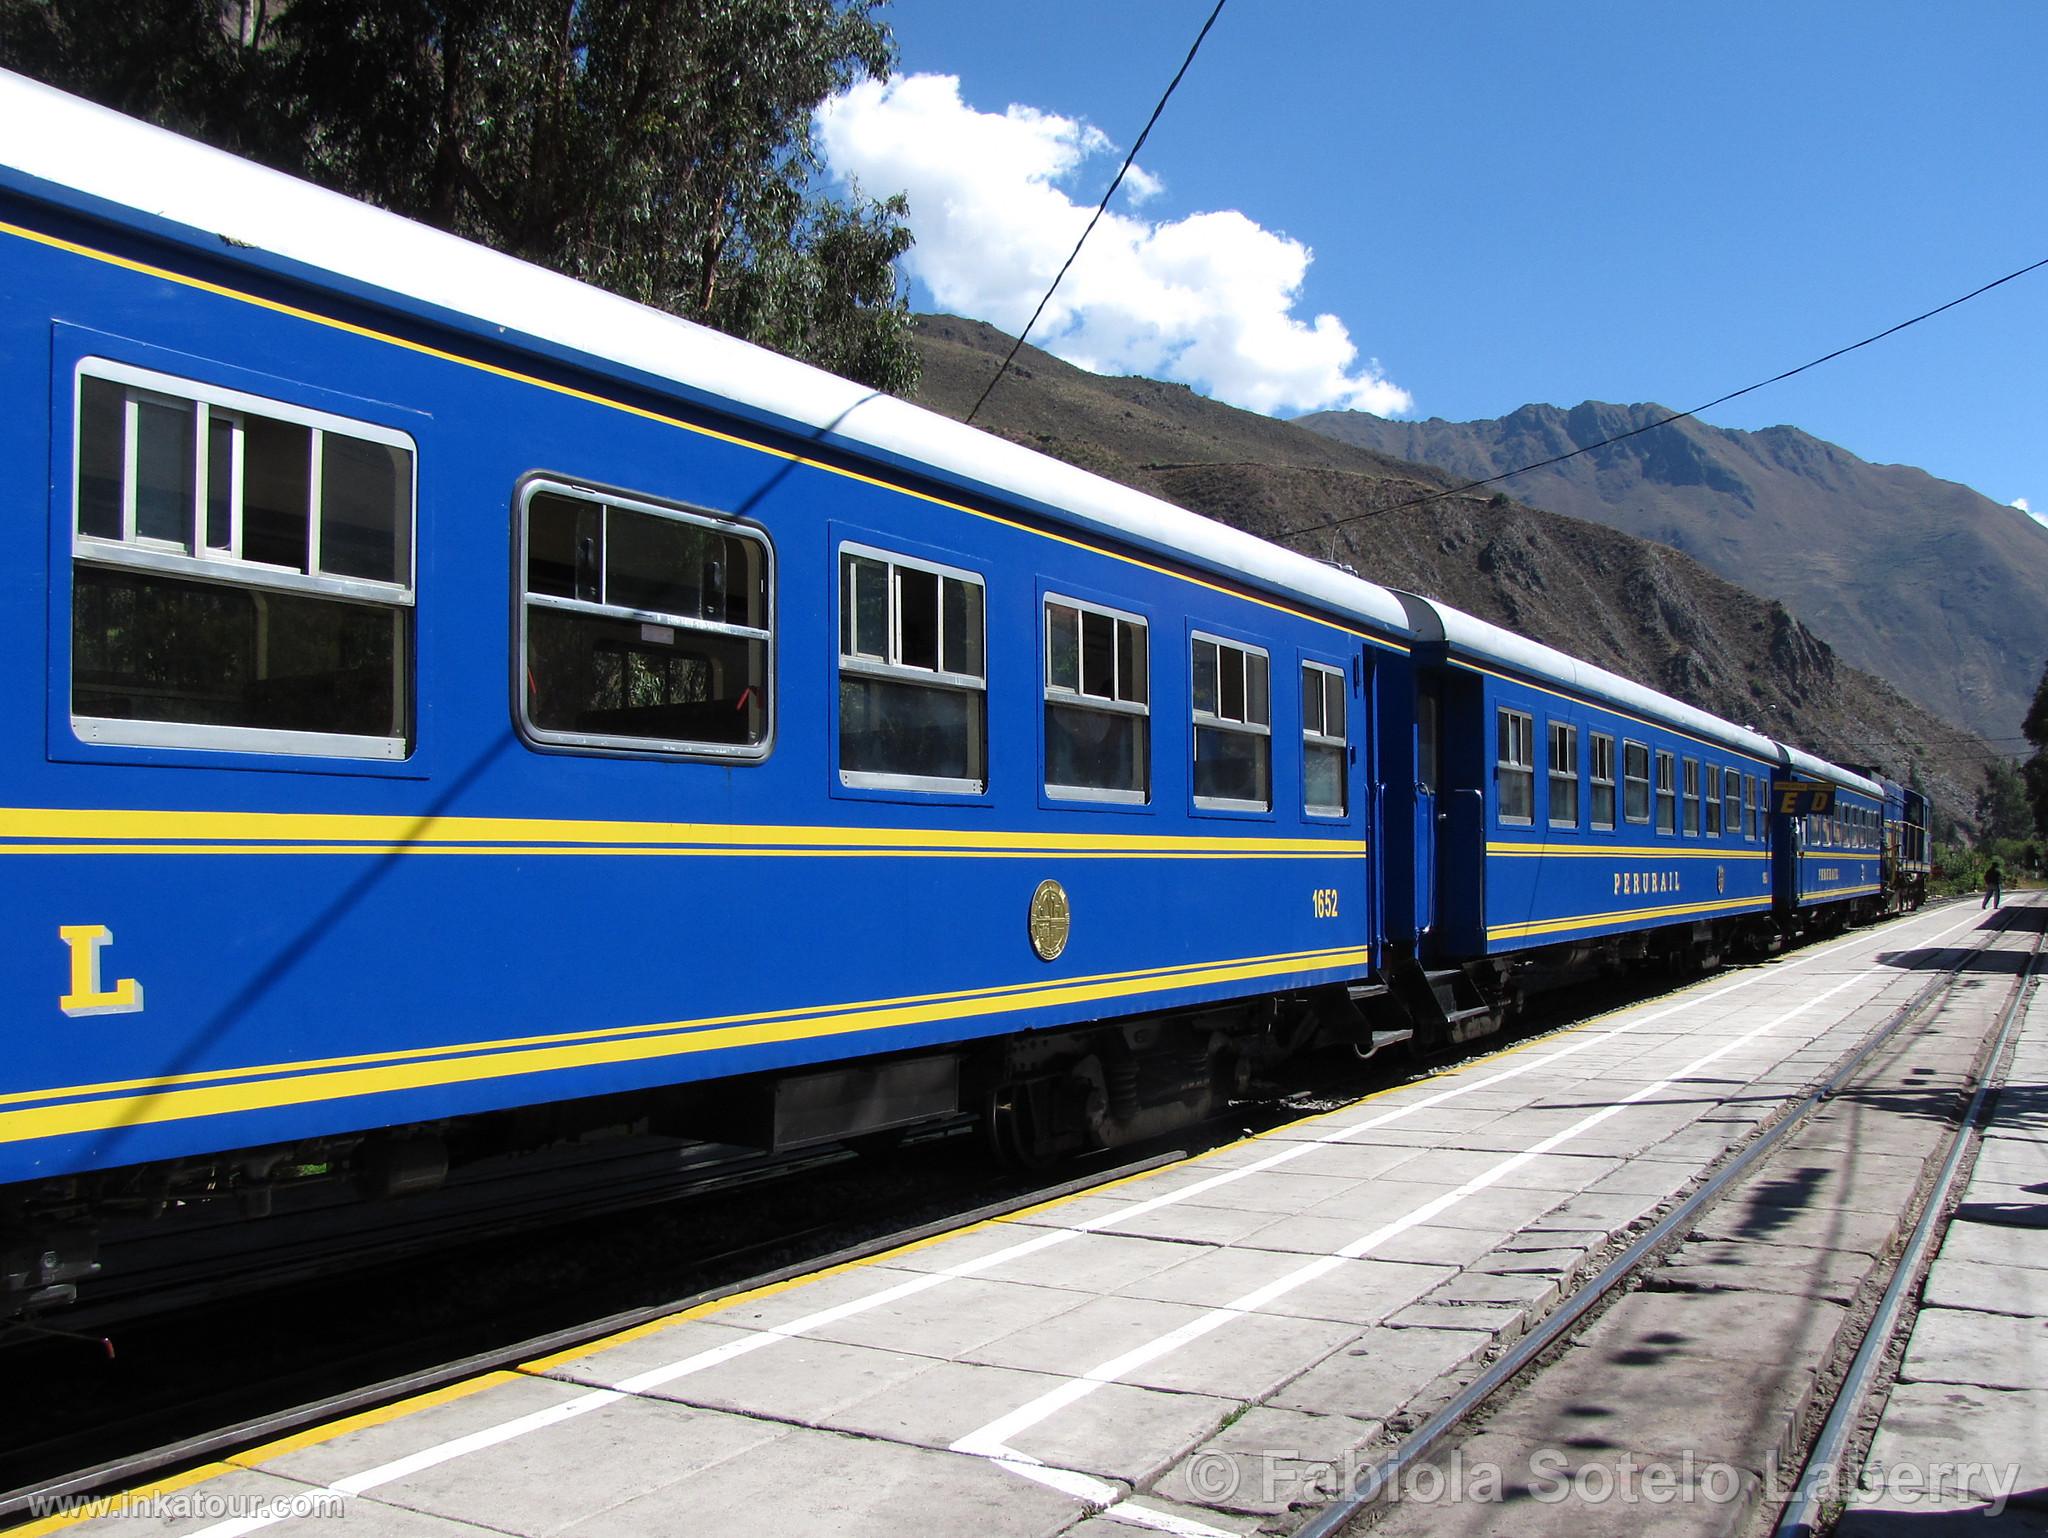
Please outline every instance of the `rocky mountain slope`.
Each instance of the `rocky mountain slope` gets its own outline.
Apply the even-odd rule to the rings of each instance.
[[[977,426],[1390,585],[1427,594],[1838,761],[1874,764],[1901,778],[1915,764],[1944,808],[1966,818],[1989,751],[1984,744],[1843,661],[1783,605],[1744,591],[1672,548],[1496,497],[1466,495],[1403,506],[1456,484],[1442,472],[1201,398],[1182,386],[1145,379],[1093,376],[1027,346],[977,416]],[[918,402],[955,418],[965,417],[1011,342],[982,322],[923,316],[917,332],[925,370]]]
[[[2048,651],[2048,529],[1964,487],[1906,466],[1875,465],[1789,426],[1744,433],[1688,419],[1514,478],[1505,489],[1534,506],[1590,520],[1679,550],[1750,590],[1781,600],[1853,665],[1877,674],[1938,714],[1993,738],[2015,737]],[[1395,422],[1358,412],[1320,413],[1299,424],[1364,449],[1435,465],[1463,482],[1479,480],[1605,439],[1670,414],[1663,407],[1586,403],[1569,410],[1531,405],[1499,420]]]

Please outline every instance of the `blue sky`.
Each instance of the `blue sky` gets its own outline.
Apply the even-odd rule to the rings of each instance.
[[[1227,400],[1280,414],[1343,403],[1414,417],[1495,417],[1530,401],[1696,404],[1901,321],[2048,254],[2048,7],[2031,0],[1692,5],[1356,4],[1330,0],[1231,0],[1098,233],[1035,341],[1090,367],[1183,378]],[[885,12],[902,54],[895,82],[840,104],[823,126],[831,163],[875,194],[909,188],[919,247],[908,262],[915,306],[972,313],[1015,331],[1077,232],[1208,13],[1212,0],[894,0]],[[1876,346],[1708,414],[1720,426],[1793,424],[1876,462],[1908,463],[2048,513],[2048,268]]]

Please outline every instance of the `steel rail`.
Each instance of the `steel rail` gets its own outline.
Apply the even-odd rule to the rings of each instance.
[[[1688,1224],[1726,1188],[1769,1153],[1816,1108],[1833,1098],[1879,1048],[1951,986],[1968,958],[1988,947],[1957,946],[1958,958],[1885,1019],[1816,1087],[1810,1090],[1717,1171],[1525,1335],[1497,1361],[1406,1438],[1398,1448],[1363,1472],[1353,1486],[1297,1531],[1293,1538],[1331,1538],[1390,1489],[1395,1489],[1404,1472],[1419,1461],[1495,1393],[1511,1381],[1653,1255],[1682,1226]]]
[[[1855,1428],[1863,1400],[1886,1355],[1909,1296],[1917,1286],[1930,1249],[1947,1228],[1948,1199],[1966,1153],[2003,1076],[2000,1068],[2039,970],[2044,936],[2037,932],[2025,969],[2003,1010],[1997,1035],[1971,1100],[1956,1129],[1941,1170],[1835,1398],[1835,1402],[1809,1454],[1797,1488],[1782,1512],[1772,1538],[1811,1538],[1819,1529],[1823,1510],[1835,1488],[1842,1455]]]

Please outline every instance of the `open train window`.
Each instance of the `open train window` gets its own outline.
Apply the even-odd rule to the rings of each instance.
[[[846,543],[840,550],[839,772],[842,785],[977,794],[986,788],[986,690],[984,582],[977,574]]]
[[[1053,798],[1144,803],[1150,791],[1148,625],[1141,617],[1062,597],[1046,596],[1043,606],[1045,656],[1044,695],[1044,781],[1047,794]]]
[[[1590,738],[1591,762],[1590,782],[1591,794],[1591,821],[1594,829],[1609,830],[1615,827],[1616,793],[1614,752],[1614,738],[1609,734],[1593,733]]]
[[[1575,725],[1553,721],[1548,724],[1549,741],[1548,780],[1548,824],[1553,827],[1577,828],[1579,821],[1579,770],[1577,746],[1578,729]]]
[[[1348,795],[1347,681],[1343,671],[1316,662],[1302,663],[1303,756],[1304,813],[1309,816],[1340,817],[1347,815]]]
[[[1660,750],[1656,754],[1656,797],[1657,809],[1656,826],[1658,832],[1668,834],[1675,833],[1677,792],[1676,781],[1676,757],[1672,752]]]
[[[769,547],[762,535],[707,513],[631,497],[539,482],[526,489],[520,524],[520,564],[523,575],[521,670],[516,689],[523,728],[537,741],[566,746],[750,759],[765,755],[769,731],[770,625]]]
[[[1630,741],[1623,741],[1624,809],[1626,820],[1631,823],[1649,823],[1651,814],[1650,751],[1645,745]]]
[[[1683,791],[1683,832],[1688,837],[1697,836],[1700,831],[1701,798],[1699,761],[1691,757],[1685,757],[1682,761]]]
[[[411,752],[415,445],[407,435],[386,428],[90,358],[77,374],[75,516],[72,544],[71,719],[81,742],[399,760]]]
[[[1267,811],[1271,809],[1269,658],[1264,650],[1195,633],[1191,638],[1191,706],[1193,749],[1192,789],[1195,805],[1211,809]]]

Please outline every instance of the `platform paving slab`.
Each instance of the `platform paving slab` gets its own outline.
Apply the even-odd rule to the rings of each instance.
[[[881,1390],[919,1375],[929,1363],[927,1358],[810,1338],[792,1338],[642,1391],[651,1397],[796,1424],[825,1424],[837,1408],[867,1399]]]
[[[1479,1360],[1497,1341],[1489,1330],[1450,1328],[1390,1328],[1371,1331],[1346,1348],[1327,1357],[1270,1395],[1266,1401],[1271,1407],[1386,1421],[1402,1413],[1419,1400],[1433,1396],[1440,1386],[1455,1375],[1460,1381],[1477,1372]]]
[[[263,1530],[286,1538],[309,1538],[313,1535],[362,1534],[369,1538],[478,1538],[489,1530],[389,1506],[367,1498],[340,1497],[295,1480],[260,1472],[239,1469],[195,1485],[141,1497],[101,1515],[89,1516],[61,1529],[68,1538],[176,1538],[268,1511],[297,1511]]]
[[[1316,1490],[1340,1489],[1345,1475],[1366,1465],[1365,1450],[1375,1443],[1383,1428],[1374,1420],[1255,1406],[1218,1431],[1156,1482],[1151,1493],[1180,1504],[1226,1511],[1277,1515],[1300,1503],[1313,1503]]]
[[[966,1277],[947,1280],[936,1289],[895,1300],[819,1324],[809,1332],[820,1338],[929,1357],[956,1358],[982,1344],[1085,1304],[1088,1296],[1075,1290]]]
[[[1172,1393],[1110,1382],[1051,1417],[1007,1439],[1009,1447],[1047,1464],[1136,1485],[1154,1480],[1243,1409],[1241,1403],[1199,1395]],[[1019,1407],[1005,1404],[999,1414]]]
[[[1922,1301],[1924,1306],[2048,1319],[2048,1270],[2029,1265],[1967,1261],[1944,1253],[1930,1273],[1923,1288]],[[2048,1352],[2044,1352],[2041,1368],[2048,1369]]]
[[[1855,1250],[1873,1256],[1887,1252],[1899,1233],[1902,1219],[1899,1213],[1869,1213],[1851,1210],[1795,1207],[1736,1199],[1722,1202],[1701,1216],[1689,1229],[1688,1238],[1742,1243],[1763,1238],[1780,1245],[1833,1250]]]
[[[930,1449],[798,1429],[761,1449],[755,1456],[709,1467],[664,1489],[611,1508],[566,1530],[577,1538],[703,1538],[706,1533],[748,1527],[775,1532],[778,1538],[898,1538],[907,1530],[935,1534],[971,1534],[978,1538],[1051,1538],[1072,1524],[1076,1509],[1071,1497],[1022,1479],[988,1461]]]
[[[773,1421],[703,1410],[642,1396],[629,1396],[549,1427],[546,1434],[523,1436],[403,1475],[368,1492],[380,1504],[437,1515],[531,1538],[548,1538],[622,1504],[660,1492],[695,1474],[743,1455],[754,1455],[789,1429]],[[430,1411],[270,1460],[265,1470],[316,1484],[330,1483],[448,1440],[453,1419]],[[528,1400],[528,1409],[563,1403],[563,1385],[535,1378],[525,1390],[501,1389],[476,1406],[511,1421]]]
[[[1960,1220],[1950,1224],[1939,1254],[1938,1264],[1952,1259],[1960,1262],[2021,1266],[2038,1271],[2048,1271],[2048,1241],[2030,1231],[1997,1224]]]
[[[1912,1470],[1925,1493],[1954,1500],[1987,1502],[1997,1496],[2048,1490],[2048,1388],[1997,1391],[1972,1385],[1903,1383],[1894,1386],[1869,1457],[1865,1482],[1879,1487],[1890,1470],[1894,1487],[1903,1471]],[[1888,1496],[1896,1503],[1898,1490],[1879,1488],[1867,1504],[1877,1505]]]
[[[2048,1361],[2048,1319],[1994,1314],[1952,1308],[1923,1308],[1917,1317],[1900,1374],[1902,1381],[1958,1384],[2007,1389],[2032,1389],[2044,1383],[2043,1367]]]

